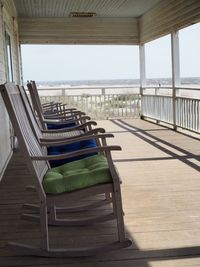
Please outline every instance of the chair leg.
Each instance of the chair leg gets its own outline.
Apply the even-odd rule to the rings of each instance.
[[[66,248],[60,249],[49,249],[48,223],[47,208],[45,202],[41,202],[40,211],[40,219],[41,239],[42,237],[41,243],[41,247],[35,247],[23,244],[13,242],[8,244],[8,248],[13,250],[24,255],[30,255],[46,257],[75,257],[92,256],[97,255],[100,253],[107,252],[113,250],[127,247],[131,245],[131,241],[125,238],[124,230],[123,225],[123,218],[121,206],[117,205],[119,198],[115,194],[113,202],[113,206],[117,215],[118,228],[119,236],[119,242],[109,243],[111,244],[106,244],[101,246],[85,247],[77,249],[78,248],[64,249]],[[56,217],[55,205],[50,208],[50,213],[52,218]]]
[[[124,219],[123,217],[124,215],[122,205],[121,193],[120,186],[118,186],[117,190],[114,191],[112,199],[113,199],[113,207],[115,215],[117,220],[117,224],[118,232],[119,242],[124,242],[126,238],[125,235],[124,223]]]
[[[14,251],[22,253],[24,255],[31,255],[47,257],[73,257],[88,256],[92,256],[96,255],[100,253],[107,252],[113,250],[130,246],[132,243],[130,240],[125,238],[124,226],[123,221],[123,215],[121,201],[121,197],[120,190],[113,193],[113,208],[116,214],[113,214],[113,218],[117,216],[117,221],[119,237],[119,241],[114,243],[106,244],[101,246],[85,247],[79,249],[75,248],[68,249],[62,248],[64,249],[50,249],[49,246],[48,223],[48,218],[46,202],[42,201],[40,204],[40,213],[39,220],[40,218],[41,241],[41,247],[35,247],[23,244],[13,242],[8,244],[8,248]],[[52,218],[56,218],[56,213],[55,206],[50,207],[50,213]]]
[[[48,218],[46,202],[41,202],[40,209],[40,223],[41,239],[41,248],[46,251],[49,251],[49,241],[48,224]]]
[[[53,221],[51,222],[56,221],[57,217],[56,219],[56,206],[54,205],[50,207],[48,207],[49,213],[49,222]]]

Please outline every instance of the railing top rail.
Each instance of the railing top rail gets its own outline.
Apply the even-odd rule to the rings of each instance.
[[[157,97],[165,97],[172,98],[172,96],[170,95],[166,95],[162,94],[164,95],[160,94],[155,94],[157,95],[153,94],[144,94],[143,96]]]
[[[145,94],[142,96],[147,97],[154,97],[159,98],[157,97],[167,98],[171,98],[172,100],[172,96],[168,95],[164,95],[158,94],[157,95],[151,94]],[[194,100],[200,101],[200,99],[195,97],[194,95],[194,97],[186,96],[177,96],[174,98],[179,99]]]
[[[200,91],[200,86],[198,87],[177,87],[174,89],[183,90],[191,90]]]
[[[145,86],[141,88],[144,89],[172,89],[172,87],[171,86],[167,86],[161,85],[163,86],[159,86],[155,85],[157,86]]]
[[[109,90],[114,89],[118,90],[123,89],[138,89],[140,88],[139,84],[138,86],[134,85],[135,86],[96,86],[72,87],[40,87],[39,86],[38,91],[44,91],[48,90],[52,91],[67,90],[100,90],[104,89]],[[142,89],[163,89],[168,89],[172,90],[174,88],[171,86],[144,86],[146,87],[142,87]],[[200,91],[200,84],[199,87],[182,87],[184,86],[173,87],[177,90],[191,90]]]
[[[85,87],[40,87],[38,88],[39,92],[41,89],[42,91],[47,90],[93,90],[100,89],[98,90],[107,89],[105,90],[114,89],[139,89],[139,86],[87,86],[89,87],[83,86]]]
[[[173,87],[171,86],[144,86],[146,87],[142,87],[142,89],[171,89],[172,91]],[[174,87],[174,89],[179,90],[191,90],[200,91],[200,84],[199,87],[184,87],[182,86]]]
[[[200,99],[194,96],[195,97],[189,96],[176,96],[176,99],[183,99],[187,100],[200,101]]]

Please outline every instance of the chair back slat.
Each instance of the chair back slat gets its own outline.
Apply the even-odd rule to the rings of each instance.
[[[45,161],[35,161],[31,160],[31,156],[42,156],[47,154],[46,148],[41,148],[41,147],[35,135],[34,134],[28,119],[23,102],[18,89],[17,86],[12,83],[7,83],[0,86],[0,90],[11,121],[19,142],[20,149],[21,149],[24,155],[27,160],[28,165],[32,174],[34,172],[40,184],[42,183],[43,177],[49,168],[49,164]]]
[[[36,116],[38,116],[39,122],[40,120],[41,125],[44,130],[48,128],[47,127],[45,123],[44,124],[44,119],[43,112],[41,104],[37,90],[35,83],[31,82],[33,83],[27,83],[27,88],[28,88],[31,99],[32,104],[33,108],[34,111]]]
[[[43,113],[43,110],[39,95],[35,81],[31,81],[32,89],[32,90],[34,94],[35,99],[37,102],[38,107],[41,113]]]
[[[38,139],[39,141],[41,137],[42,139],[41,126],[40,121],[38,121],[34,113],[29,100],[27,95],[23,86],[18,86],[19,91],[25,108],[25,110],[27,114],[29,121],[29,122],[31,126],[33,131]]]

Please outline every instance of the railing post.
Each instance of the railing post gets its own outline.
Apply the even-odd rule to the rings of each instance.
[[[140,66],[140,88],[141,104],[141,112],[140,117],[142,120],[143,116],[143,89],[146,85],[146,74],[145,57],[145,45],[143,44],[139,46],[139,50]]]
[[[173,124],[174,130],[177,130],[177,112],[178,112],[176,104],[176,97],[177,93],[176,91],[177,89],[180,85],[180,67],[179,48],[179,33],[178,31],[176,32],[172,32],[171,35],[171,46],[172,64],[172,95],[173,101]]]
[[[65,97],[65,88],[63,88],[62,91],[62,97]]]
[[[101,95],[105,95],[105,88],[101,88]]]
[[[62,92],[62,97],[63,101],[62,99],[63,103],[65,103],[65,88],[61,89],[62,90],[61,94]]]

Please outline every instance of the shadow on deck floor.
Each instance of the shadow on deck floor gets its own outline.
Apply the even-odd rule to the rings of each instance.
[[[117,120],[113,121],[102,121],[97,124],[104,127],[110,132],[115,133],[115,138],[109,141],[113,144],[121,144],[123,152],[115,152],[113,156],[123,181],[122,190],[127,234],[132,238],[134,243],[131,248],[107,253],[96,257],[71,259],[67,258],[55,259],[40,258],[24,256],[17,256],[11,251],[6,250],[5,246],[8,241],[20,241],[38,245],[40,236],[38,224],[21,220],[20,216],[22,212],[21,206],[26,201],[37,202],[36,194],[25,191],[25,186],[32,183],[32,179],[24,162],[23,156],[18,152],[13,155],[0,186],[0,266],[4,267],[13,266],[48,266],[52,267],[63,266],[83,266],[87,267],[98,266],[114,266],[119,267],[134,266],[138,267],[177,266],[200,266],[200,228],[200,202],[199,147],[199,140],[150,123],[139,120]],[[116,225],[112,221],[88,227],[51,227],[50,237],[54,239],[52,246],[72,245],[77,246],[114,240],[116,235]],[[106,206],[99,211],[103,213],[108,210],[110,206]],[[90,211],[87,215],[92,215],[94,211]],[[93,201],[92,198],[85,201]]]

